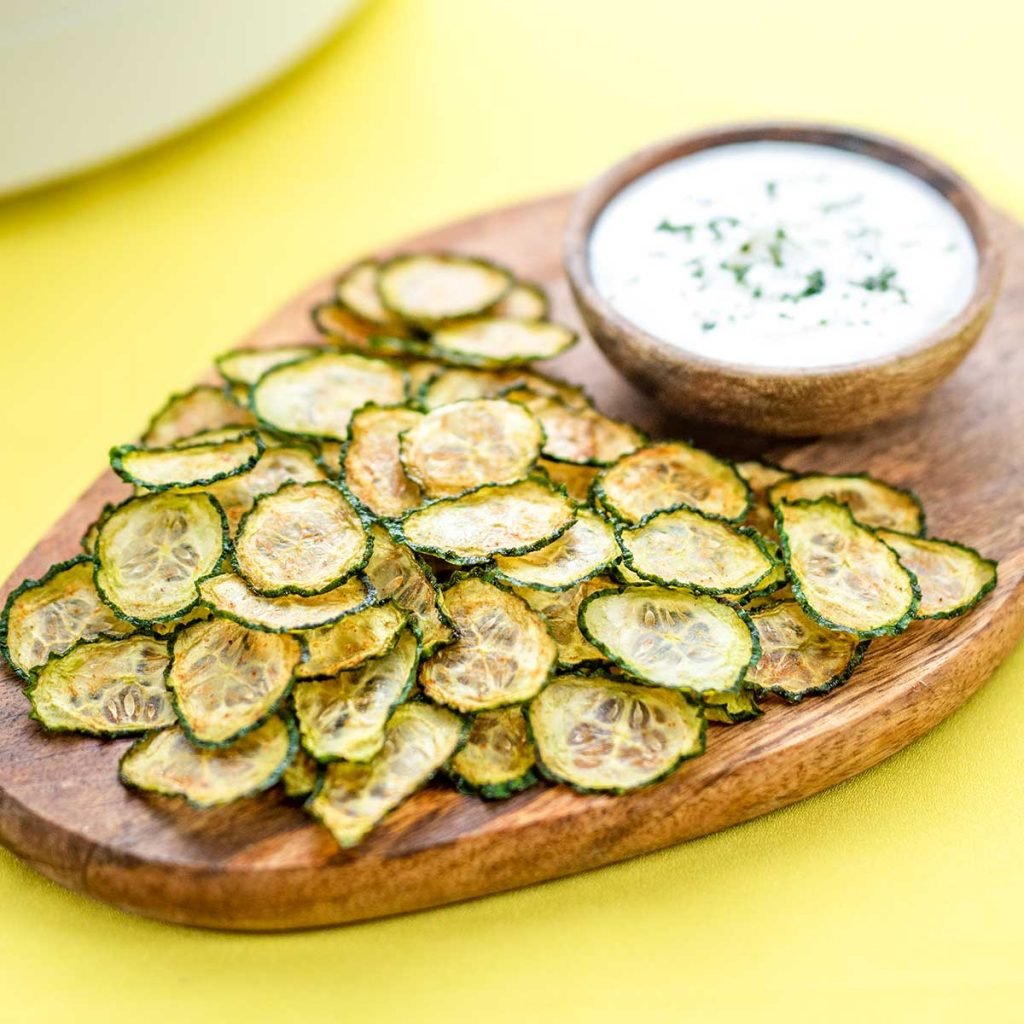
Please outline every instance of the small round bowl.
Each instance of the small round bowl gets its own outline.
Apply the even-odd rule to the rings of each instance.
[[[911,411],[963,360],[987,323],[998,295],[1003,263],[1001,250],[993,234],[994,216],[975,190],[942,162],[898,141],[853,130],[821,125],[769,123],[716,128],[655,144],[613,166],[576,196],[565,237],[566,270],[576,303],[594,339],[611,362],[636,386],[676,414],[780,436],[804,436],[844,432]],[[756,140],[793,141],[826,145],[867,155],[910,171],[939,191],[958,210],[973,237],[979,259],[976,288],[962,310],[939,329],[895,353],[838,367],[777,369],[715,360],[682,350],[642,330],[617,311],[599,293],[592,278],[588,250],[592,227],[608,202],[627,185],[658,166],[706,148]]]

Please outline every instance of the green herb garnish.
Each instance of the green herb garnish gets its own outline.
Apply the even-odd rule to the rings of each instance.
[[[708,223],[708,228],[714,237],[716,241],[721,241],[723,236],[720,225],[724,224],[731,227],[737,227],[741,222],[736,218],[728,216],[714,217]]]
[[[781,268],[784,264],[782,254],[782,245],[786,241],[787,237],[785,230],[781,228],[777,228],[775,234],[774,239],[768,246],[769,253],[774,267]]]
[[[806,281],[804,289],[800,293],[792,294],[786,294],[780,297],[784,301],[790,301],[797,302],[821,293],[825,287],[825,278],[823,270],[817,269],[806,275]]]
[[[684,234],[688,240],[692,240],[696,228],[696,224],[675,224],[664,218],[661,223],[657,226],[656,231],[660,232],[679,233]]]
[[[905,290],[893,282],[898,274],[897,270],[887,265],[876,275],[871,275],[860,281],[850,281],[854,286],[863,288],[868,291],[879,292],[887,292],[892,291],[898,294],[904,303],[908,301]]]

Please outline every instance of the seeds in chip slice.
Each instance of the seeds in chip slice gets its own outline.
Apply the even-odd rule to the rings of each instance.
[[[307,679],[332,676],[341,671],[357,668],[370,659],[382,657],[395,643],[409,616],[391,601],[365,609],[330,625],[299,633],[307,648],[307,658],[296,670],[297,679]]]
[[[14,671],[24,679],[53,655],[62,654],[79,642],[103,636],[116,637],[134,632],[134,626],[117,616],[111,608],[101,600],[94,583],[94,563],[86,556],[82,555],[53,566],[39,580],[27,579],[8,596],[0,621],[0,650]]]
[[[710,690],[724,692],[737,690],[759,653],[757,635],[745,613],[711,596],[680,589],[643,586],[596,593],[585,600],[579,611],[579,624],[585,637],[628,674],[646,682],[699,695]]]
[[[423,418],[423,414],[402,406],[385,407],[367,406],[354,413],[349,429],[349,439],[343,455],[343,474],[347,489],[362,506],[375,516],[384,518],[397,517],[423,503],[423,495],[419,486],[407,476],[399,457],[399,434],[415,427]]]
[[[415,683],[419,657],[418,642],[408,626],[401,633],[395,646],[381,657],[369,661],[356,670],[342,672],[328,679],[302,682],[296,686],[293,697],[303,748],[319,761],[345,760],[364,763],[375,757],[384,744],[386,724],[393,710],[407,699]]]
[[[559,676],[534,699],[528,709],[530,727],[536,743],[539,767],[545,775],[582,791],[624,793],[658,781],[676,769],[683,760],[703,753],[705,726],[702,710],[681,694],[664,689],[635,685],[602,675]]]
[[[536,760],[534,747],[529,735],[525,715],[521,705],[490,711],[482,711],[472,718],[465,744],[451,761],[450,771],[460,791],[475,793],[487,799],[504,799],[537,783],[537,777],[533,770]]]
[[[304,798],[311,794],[316,786],[320,770],[319,763],[299,747],[282,775],[281,780],[286,796],[290,799],[297,799]]]
[[[495,557],[495,575],[506,583],[545,590],[563,590],[568,589],[606,570],[618,560],[620,553],[614,530],[609,523],[590,509],[580,508],[575,520],[561,536],[548,545],[523,555]]]
[[[362,520],[338,488],[326,481],[307,484],[287,484],[271,495],[262,495],[240,524],[232,556],[235,569],[254,590],[266,596],[292,594],[311,596],[330,590],[364,567],[369,557],[372,543]]]
[[[127,786],[164,795],[184,796],[192,806],[203,808],[229,803],[237,799],[259,793],[277,783],[292,758],[298,742],[294,725],[276,716],[229,746],[220,748],[196,748],[181,728],[172,728],[153,733],[136,742],[120,761],[120,778]]]
[[[202,603],[218,617],[230,619],[243,626],[267,632],[288,632],[315,628],[334,623],[371,605],[377,596],[374,589],[363,577],[355,577],[322,594],[313,596],[291,595],[267,597],[252,591],[241,577],[232,573],[223,573],[203,581],[199,586]]]
[[[377,268],[377,291],[384,308],[401,320],[426,326],[450,319],[475,316],[491,308],[509,291],[513,283],[512,275],[503,268],[483,260],[450,253],[402,255],[387,261]]]
[[[366,404],[390,405],[400,403],[405,399],[405,380],[401,371],[391,364],[352,353],[327,352],[268,370],[251,389],[251,406],[266,427],[290,433],[342,441],[346,439],[352,412]]]
[[[579,629],[578,610],[583,601],[592,594],[602,590],[617,589],[616,583],[606,577],[595,577],[569,589],[561,591],[551,591],[519,587],[513,587],[514,592],[529,604],[543,619],[556,643],[557,651],[557,664],[560,669],[574,668],[586,663],[608,661],[603,653],[587,641]]]
[[[793,503],[827,498],[848,508],[857,522],[864,526],[888,529],[916,535],[923,533],[925,524],[924,511],[918,498],[911,492],[872,478],[864,473],[838,476],[823,474],[808,474],[778,483],[770,487],[769,496],[771,504],[777,507],[781,502]]]
[[[594,485],[595,496],[612,515],[629,523],[637,523],[652,512],[669,509],[682,505],[727,519],[740,520],[746,513],[749,502],[749,489],[732,465],[681,441],[654,444],[626,455],[603,473]]]
[[[735,469],[750,488],[751,500],[745,521],[750,526],[756,529],[764,536],[772,539],[776,538],[774,510],[768,499],[768,493],[775,484],[793,477],[793,473],[779,466],[766,462],[754,460],[746,460],[736,464]]]
[[[434,555],[454,564],[469,565],[485,562],[497,554],[523,554],[553,541],[571,525],[575,518],[575,507],[569,498],[545,481],[531,478],[511,485],[485,485],[460,497],[439,500],[407,514],[396,527],[401,539],[415,550]]]
[[[490,310],[491,316],[529,321],[539,321],[547,318],[549,313],[549,300],[543,288],[539,284],[517,281],[500,301]]]
[[[359,319],[377,327],[404,333],[404,324],[402,319],[383,306],[378,289],[379,267],[377,261],[368,259],[358,262],[341,275],[336,284],[336,295],[338,303]]]
[[[710,692],[703,695],[705,716],[708,721],[723,724],[736,724],[760,717],[763,713],[757,703],[755,694],[750,689],[742,689],[735,692],[721,694]]]
[[[523,367],[489,370],[464,367],[447,367],[434,374],[416,392],[421,406],[427,411],[465,399],[496,397],[503,397],[512,389],[526,389],[532,394],[559,398],[568,406],[575,408],[587,408],[591,403],[582,389]]]
[[[522,405],[502,399],[471,399],[438,408],[421,417],[400,436],[400,457],[407,476],[421,487],[429,498],[455,496],[485,484],[512,484],[527,475],[538,457],[543,439],[543,432],[536,418]]]
[[[295,670],[303,654],[299,641],[293,636],[249,629],[227,619],[215,618],[187,626],[174,636],[171,649],[172,659],[166,683],[173,694],[175,708],[181,725],[194,743],[204,746],[224,746],[260,725],[273,713],[290,690]]]
[[[854,519],[848,508],[824,497],[814,501],[784,502],[777,507],[777,524],[788,574],[797,600],[810,617],[826,628],[849,632],[861,637],[892,635],[904,631],[917,613],[921,592],[914,577],[900,562],[895,551]]]
[[[181,439],[190,437],[200,432],[232,426],[250,427],[255,425],[255,419],[251,411],[241,406],[227,393],[216,387],[208,385],[200,385],[184,393],[173,395],[167,402],[152,418],[142,438],[143,445],[150,447],[166,447]]]
[[[115,640],[98,639],[80,642],[64,654],[50,659],[34,676],[28,690],[33,717],[49,730],[81,732],[94,735],[119,736],[172,726],[176,720],[164,679],[164,673],[169,661],[166,642],[149,637],[137,635]]]
[[[457,749],[462,739],[464,726],[461,717],[445,709],[418,702],[400,706],[388,720],[383,748],[371,762],[364,764],[334,762],[325,769],[319,787],[307,806],[311,813],[329,829],[340,846],[347,848],[355,845],[392,810],[428,782]]]
[[[576,343],[578,335],[566,326],[546,321],[527,321],[511,318],[488,317],[466,320],[447,324],[436,329],[431,336],[432,349],[438,355],[452,362],[481,367],[498,367],[525,363],[552,358],[566,350]]]
[[[860,640],[855,635],[828,630],[807,616],[795,600],[783,600],[771,603],[751,613],[761,644],[761,657],[748,673],[746,684],[759,693],[775,693],[790,702],[797,702],[808,696],[828,693],[846,681],[862,659],[869,642]]]
[[[737,527],[728,521],[708,516],[687,507],[671,511],[653,513],[637,526],[621,528],[618,535],[625,561],[639,576],[665,586],[684,586],[703,593],[739,594],[755,590],[777,567],[758,534],[749,528]]]
[[[917,618],[950,618],[958,616],[973,608],[997,583],[997,563],[983,557],[975,550],[955,542],[935,539],[927,539],[887,530],[878,530],[878,536],[896,552],[903,566],[914,574],[921,592],[921,601],[916,613]]]
[[[216,501],[206,493],[186,494],[166,491],[129,499],[116,508],[101,524],[97,538],[95,584],[101,598],[123,617],[138,624],[173,618],[189,610],[198,602],[197,583],[215,572],[226,550],[228,537],[224,515]]]
[[[229,384],[240,385],[247,388],[253,384],[271,368],[316,354],[322,350],[322,346],[314,344],[281,345],[273,348],[240,348],[225,352],[215,358],[215,364],[223,377]]]
[[[458,634],[455,641],[437,652],[421,665],[420,684],[431,699],[460,711],[474,712],[523,702],[533,697],[546,682],[555,664],[557,653],[556,645],[540,617],[518,596],[481,578],[471,576],[458,580],[445,591],[445,606]]]
[[[263,444],[256,433],[235,440],[213,443],[203,443],[188,447],[174,446],[166,448],[144,448],[132,445],[122,445],[111,450],[110,457],[112,468],[125,481],[151,491],[208,485],[222,479],[243,473],[253,468],[263,450]]]
[[[392,601],[403,611],[409,613],[409,621],[420,642],[422,657],[427,658],[443,645],[450,642],[455,635],[432,573],[404,544],[396,544],[390,533],[377,523],[369,528],[373,539],[373,553],[366,565],[366,576],[372,585],[379,601]]]

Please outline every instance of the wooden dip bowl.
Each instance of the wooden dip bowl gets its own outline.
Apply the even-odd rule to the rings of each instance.
[[[573,205],[565,237],[565,265],[576,303],[594,339],[614,366],[639,388],[678,415],[781,436],[806,436],[847,431],[914,410],[960,363],[977,340],[989,318],[998,294],[1003,265],[1002,252],[993,234],[993,214],[975,190],[941,161],[900,142],[872,134],[821,125],[766,123],[715,128],[652,145],[615,165],[580,192]],[[795,141],[830,146],[859,153],[903,168],[930,184],[954,206],[966,223],[978,252],[978,275],[974,291],[960,312],[938,329],[898,351],[843,366],[781,369],[715,360],[680,349],[644,331],[623,316],[598,292],[591,274],[589,251],[590,232],[607,203],[628,184],[660,165],[710,147],[759,140]]]

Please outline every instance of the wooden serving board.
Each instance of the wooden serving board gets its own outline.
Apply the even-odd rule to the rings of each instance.
[[[773,450],[760,441],[663,417],[612,370],[589,339],[551,365],[552,372],[586,385],[604,412],[632,420],[655,434],[691,435],[725,452],[766,451],[798,468],[865,470],[915,489],[924,501],[932,534],[961,539],[1000,561],[1000,585],[976,611],[961,620],[915,624],[903,637],[876,641],[852,681],[829,697],[794,706],[770,703],[763,719],[709,732],[708,751],[663,783],[624,797],[581,797],[563,787],[542,785],[504,802],[489,803],[440,787],[426,789],[400,808],[355,851],[342,853],[324,829],[273,793],[208,812],[193,810],[176,800],[130,793],[117,782],[117,762],[129,742],[45,736],[29,718],[20,682],[5,670],[0,676],[0,839],[27,863],[63,885],[144,915],[200,926],[250,930],[284,929],[346,922],[444,904],[586,870],[722,829],[809,796],[867,769],[913,741],[951,713],[980,687],[1024,628],[1024,227],[1000,224],[1009,257],[1005,289],[992,323],[972,355],[918,415],[859,434]],[[493,257],[551,289],[556,317],[578,323],[560,268],[562,233],[570,198],[562,196],[513,207],[438,230],[400,248],[456,248]],[[78,539],[106,500],[122,496],[125,487],[108,471],[69,511],[23,562],[0,594],[77,551]],[[248,340],[250,344],[284,343],[312,336],[307,309],[331,292],[327,278],[293,301]]]

